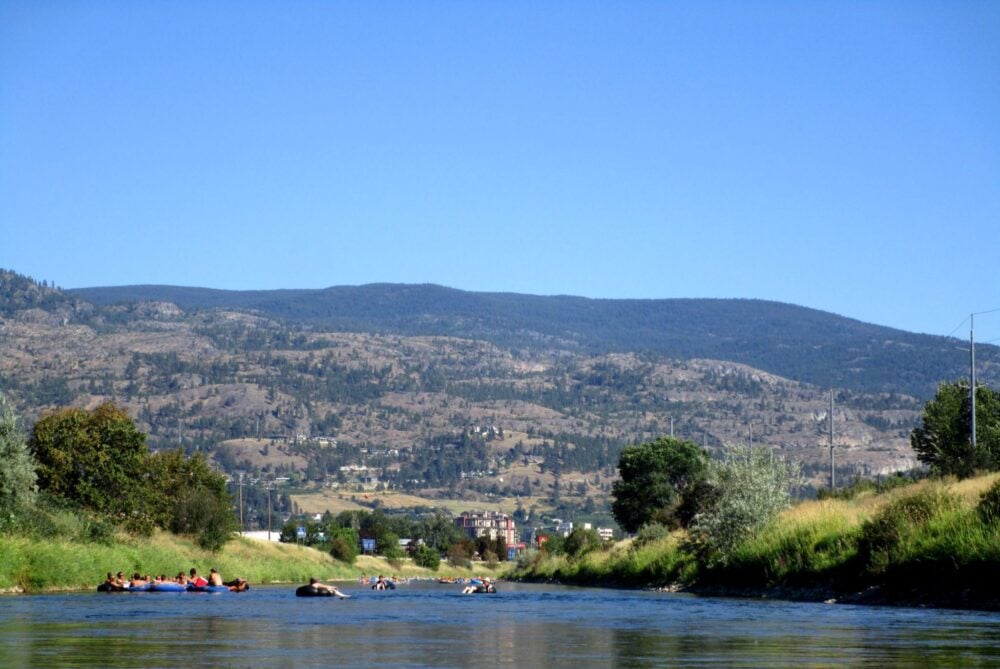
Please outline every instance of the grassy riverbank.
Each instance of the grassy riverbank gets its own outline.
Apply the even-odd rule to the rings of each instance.
[[[567,583],[676,588],[723,594],[752,594],[789,598],[846,600],[850,601],[1000,608],[1000,587],[990,575],[1000,570],[1000,519],[982,511],[981,496],[997,484],[1000,474],[957,482],[926,481],[880,495],[868,493],[849,500],[834,499],[801,503],[785,512],[776,523],[737,548],[725,562],[710,562],[688,547],[681,532],[646,542],[631,540],[577,557],[536,555],[522,561],[513,576],[526,579],[556,580]]]
[[[394,574],[410,577],[465,576],[491,572],[485,566],[477,565],[471,570],[451,567],[444,562],[437,572],[414,566],[410,560],[401,560],[395,566],[380,558],[362,555],[353,566],[334,560],[327,554],[310,548],[238,538],[228,542],[220,552],[213,553],[200,549],[192,540],[162,532],[147,538],[124,539],[106,544],[0,535],[0,592],[37,592],[63,590],[90,590],[103,580],[108,571],[119,571],[174,575],[193,566],[205,573],[214,566],[227,579],[243,576],[253,584],[284,583],[304,583],[312,576],[325,580],[353,580],[364,574]]]

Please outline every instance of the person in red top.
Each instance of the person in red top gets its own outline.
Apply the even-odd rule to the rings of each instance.
[[[208,585],[208,581],[204,578],[198,575],[196,569],[192,567],[190,571],[190,577],[188,580],[188,582],[196,587],[203,587]]]

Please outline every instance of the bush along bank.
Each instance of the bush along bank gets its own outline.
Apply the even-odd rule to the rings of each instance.
[[[965,481],[924,481],[880,495],[866,494],[850,500],[831,499],[801,503],[783,513],[778,520],[722,555],[707,550],[691,535],[646,525],[633,540],[576,554],[542,551],[524,557],[509,576],[527,580],[552,580],[574,584],[652,587],[724,595],[754,595],[789,599],[990,609],[1000,610],[1000,583],[994,576],[1000,568],[1000,477],[993,475]]]

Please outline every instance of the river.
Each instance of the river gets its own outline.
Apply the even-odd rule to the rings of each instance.
[[[294,587],[256,587],[242,594],[116,594],[82,593],[0,597],[0,667],[143,667],[535,667],[813,666],[1000,666],[1000,613],[800,603],[621,590],[501,583],[497,595],[461,595],[460,586],[422,582],[400,585],[395,591],[375,592],[356,584],[343,588],[352,598],[295,598]]]

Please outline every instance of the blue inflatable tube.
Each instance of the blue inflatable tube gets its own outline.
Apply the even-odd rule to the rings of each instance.
[[[149,592],[186,592],[187,586],[176,583],[152,583],[149,588]]]

